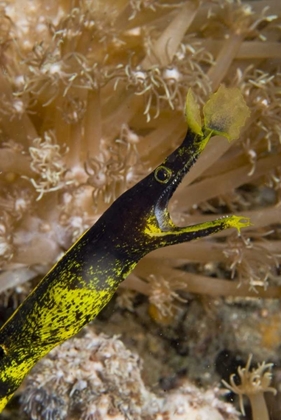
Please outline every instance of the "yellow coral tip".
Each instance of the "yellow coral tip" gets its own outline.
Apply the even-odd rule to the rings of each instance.
[[[211,130],[214,134],[222,135],[231,141],[239,137],[240,131],[244,125],[246,120],[250,115],[250,111],[242,95],[241,91],[237,88],[227,88],[222,85],[217,92],[213,94],[203,108],[204,120],[205,129]]]
[[[199,105],[198,104],[191,89],[189,89],[186,97],[185,108],[185,117],[188,127],[192,132],[196,134],[203,135],[202,130],[202,124]]]

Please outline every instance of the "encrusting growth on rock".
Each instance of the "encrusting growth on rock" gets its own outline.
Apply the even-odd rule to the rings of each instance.
[[[139,357],[128,350],[121,341],[115,337],[109,338],[86,330],[85,335],[81,338],[75,338],[63,344],[55,349],[35,367],[26,382],[26,387],[21,399],[21,409],[33,420],[73,420],[78,418],[82,420],[179,420],[195,420],[207,418],[211,420],[238,420],[237,412],[230,405],[221,401],[213,390],[204,391],[187,382],[183,383],[181,387],[164,395],[157,395],[149,390],[145,385],[141,377],[142,363]]]

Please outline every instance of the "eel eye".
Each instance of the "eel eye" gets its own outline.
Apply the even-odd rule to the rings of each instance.
[[[172,171],[168,168],[164,166],[159,166],[159,167],[155,169],[154,176],[157,181],[164,184],[168,182],[170,179],[172,175]]]

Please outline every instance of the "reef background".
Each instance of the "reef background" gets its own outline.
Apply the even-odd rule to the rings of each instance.
[[[281,5],[279,1],[163,1],[159,0],[29,1],[0,2],[0,263],[1,319],[3,323],[39,280],[85,229],[92,225],[116,197],[143,177],[180,143],[186,131],[183,110],[187,90],[191,87],[201,105],[222,84],[240,88],[252,113],[239,139],[232,144],[219,137],[213,139],[202,156],[175,193],[170,208],[175,223],[185,225],[232,213],[250,216],[253,225],[239,236],[231,230],[209,239],[167,248],[148,255],[122,285],[115,299],[91,326],[96,331],[111,335],[120,334],[124,344],[144,359],[143,380],[157,393],[178,389],[188,380],[197,385],[219,391],[221,378],[229,382],[229,376],[237,371],[237,365],[245,366],[249,353],[253,354],[253,364],[264,361],[273,362],[273,385],[278,391],[277,397],[267,393],[271,420],[280,419],[281,363],[280,345],[281,327],[280,241],[281,95],[280,49]],[[1,418],[18,418],[18,396]],[[23,399],[29,418],[48,419],[41,409],[32,415]],[[246,419],[252,419],[245,397]],[[90,420],[90,415],[84,413],[82,418]]]

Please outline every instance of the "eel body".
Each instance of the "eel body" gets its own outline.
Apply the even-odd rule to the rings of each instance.
[[[233,227],[239,229],[248,225],[249,221],[245,218],[231,216],[208,222],[186,227],[176,227],[169,216],[168,202],[179,183],[204,149],[213,131],[196,132],[190,128],[181,145],[172,153],[153,171],[141,181],[118,198],[90,229],[83,234],[79,239],[54,266],[2,327],[0,331],[0,413],[20,385],[25,376],[35,363],[56,346],[76,334],[84,325],[93,320],[112,297],[120,283],[128,276],[140,259],[155,249],[195,239]]]

